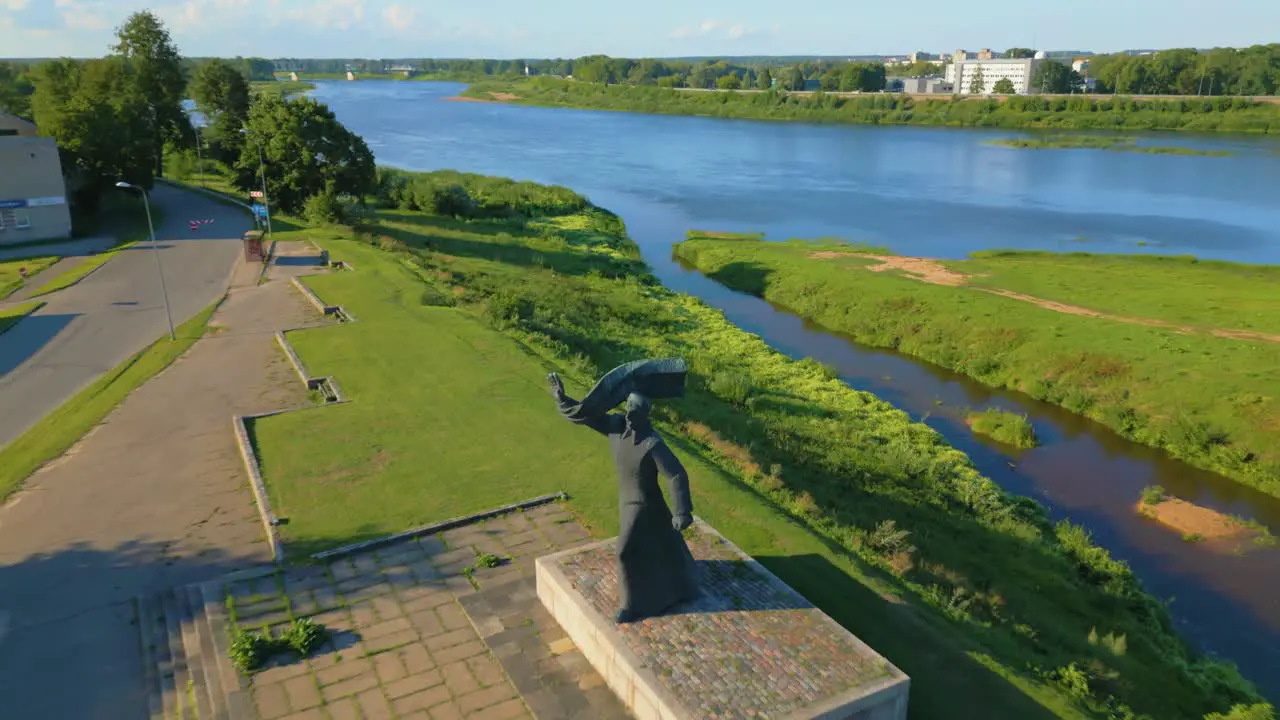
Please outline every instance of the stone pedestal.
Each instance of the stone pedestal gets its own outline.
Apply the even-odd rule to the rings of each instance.
[[[612,621],[617,608],[615,540],[608,540],[539,558],[536,563],[537,592],[542,603],[638,720],[744,719],[749,718],[906,720],[909,682],[907,676],[699,519],[686,535],[702,577],[703,596],[660,617],[620,626]]]

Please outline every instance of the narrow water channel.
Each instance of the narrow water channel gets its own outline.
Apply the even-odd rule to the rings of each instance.
[[[687,231],[672,208],[632,195],[602,190],[588,193],[594,202],[621,214],[647,262],[668,288],[696,296],[725,313],[729,320],[793,359],[811,357],[835,367],[843,380],[856,389],[872,392],[932,427],[972,458],[979,470],[1010,491],[1040,500],[1055,520],[1065,518],[1089,528],[1096,541],[1132,567],[1152,594],[1171,602],[1170,610],[1182,634],[1207,651],[1230,659],[1273,700],[1280,697],[1280,553],[1273,548],[1254,549],[1240,556],[1185,541],[1178,534],[1136,514],[1134,507],[1144,486],[1160,484],[1177,497],[1226,513],[1251,517],[1280,532],[1280,500],[1171,458],[1165,453],[1127,440],[1099,424],[1020,393],[992,389],[943,368],[893,352],[864,346],[838,333],[823,329],[763,300],[728,289],[671,259],[670,246]],[[1023,451],[974,436],[963,422],[967,411],[994,407],[1029,416],[1042,444]]]

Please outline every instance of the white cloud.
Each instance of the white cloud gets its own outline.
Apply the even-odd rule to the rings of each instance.
[[[11,11],[16,12],[24,10],[27,6],[29,0],[0,0],[0,8],[4,8]]]
[[[327,28],[343,30],[363,24],[364,16],[364,3],[360,0],[320,0],[316,2],[304,4],[303,9],[289,11],[290,19],[301,20],[321,28]]]
[[[743,24],[733,24],[720,20],[703,20],[698,24],[680,26],[674,29],[669,33],[669,37],[675,39],[686,39],[702,37],[715,37],[736,40],[743,38],[756,31]]]
[[[111,22],[105,14],[108,9],[102,0],[55,0],[54,4],[66,28],[76,30],[98,31],[111,27]]]
[[[416,23],[416,11],[411,7],[397,3],[393,3],[385,8],[382,14],[385,21],[395,32],[406,32],[412,29]]]

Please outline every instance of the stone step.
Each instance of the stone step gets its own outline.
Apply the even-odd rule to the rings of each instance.
[[[223,580],[199,584],[197,591],[203,611],[204,633],[211,647],[212,659],[208,666],[212,669],[210,691],[215,697],[215,719],[220,720],[252,720],[256,718],[251,701],[248,682],[235,668],[230,659],[231,624],[225,597],[226,584]]]
[[[196,708],[192,700],[191,692],[192,677],[189,665],[189,659],[186,655],[183,639],[184,612],[177,596],[173,590],[167,590],[161,594],[167,640],[171,659],[170,667],[172,675],[174,703],[171,710],[170,703],[165,703],[165,720],[178,719],[187,720],[196,714]]]
[[[140,596],[135,599],[135,604],[143,668],[143,677],[145,694],[147,701],[147,717],[151,720],[164,720],[164,701],[162,688],[159,646],[162,636],[157,631],[157,625],[164,625],[154,598],[147,596]]]
[[[192,590],[189,585],[174,591],[181,614],[180,620],[184,653],[187,659],[190,676],[190,688],[189,699],[194,705],[195,715],[198,720],[211,720],[214,716],[211,697],[208,666],[212,658],[212,653],[205,650],[205,639],[201,637],[200,627],[203,604],[197,604],[192,594]]]

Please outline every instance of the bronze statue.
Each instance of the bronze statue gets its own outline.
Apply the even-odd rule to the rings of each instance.
[[[587,426],[608,437],[619,479],[620,532],[617,545],[619,606],[617,623],[628,623],[661,614],[679,603],[695,598],[698,594],[695,562],[681,533],[693,522],[687,472],[650,423],[651,400],[683,396],[687,365],[682,359],[636,361],[619,367],[604,376],[580,403],[566,395],[556,372],[547,377],[562,416],[574,423]],[[656,480],[659,472],[668,478],[675,511],[674,518],[666,503]],[[624,414],[609,412],[625,399]]]

